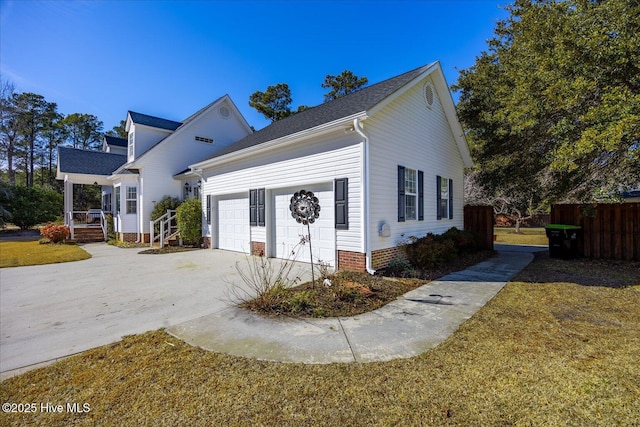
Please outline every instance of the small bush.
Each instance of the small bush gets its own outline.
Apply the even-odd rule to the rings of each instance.
[[[412,237],[410,242],[401,245],[400,248],[405,254],[410,263],[415,267],[425,269],[436,268],[442,266],[456,257],[463,254],[477,252],[480,248],[480,244],[478,236],[474,233],[470,231],[462,231],[454,227],[439,236],[429,232],[426,236],[419,238]]]
[[[106,216],[107,234],[107,239],[112,240],[116,239],[115,226],[114,222],[114,218],[112,214],[107,214]]]
[[[411,262],[404,256],[400,255],[392,259],[389,263],[387,267],[388,273],[394,276],[402,277],[406,272],[412,268]]]
[[[42,236],[48,240],[53,243],[59,243],[65,240],[70,236],[70,232],[69,227],[52,223],[50,223],[42,228],[40,232]]]
[[[176,211],[176,217],[178,225],[178,229],[181,237],[185,243],[194,245],[198,244],[202,236],[202,204],[200,200],[194,199],[190,199],[179,205]]]

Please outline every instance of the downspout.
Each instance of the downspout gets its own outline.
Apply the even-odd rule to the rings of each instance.
[[[140,225],[142,220],[142,203],[140,202],[142,194],[141,190],[140,181],[140,175],[138,175],[136,179],[137,183],[137,189],[136,193],[137,198],[136,202],[138,206],[138,209],[136,209],[136,214],[138,217],[136,221],[137,229],[137,233],[138,237],[135,243],[137,244],[141,243],[142,237],[142,233]]]
[[[355,118],[353,124],[354,129],[364,140],[364,156],[362,168],[362,180],[364,188],[364,203],[362,204],[364,211],[365,224],[363,228],[363,236],[365,251],[365,262],[366,270],[369,274],[374,275],[376,271],[372,268],[371,261],[371,253],[369,239],[369,232],[370,218],[369,213],[370,209],[369,180],[369,139],[363,131],[359,118]]]

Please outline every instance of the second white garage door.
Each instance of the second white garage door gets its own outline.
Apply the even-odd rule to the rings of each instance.
[[[218,241],[219,248],[229,250],[248,253],[250,249],[249,205],[249,200],[247,195],[234,195],[232,196],[224,196],[218,200]]]
[[[318,197],[321,208],[320,215],[316,222],[310,226],[314,262],[322,261],[335,267],[335,237],[333,188],[332,184],[318,186],[303,186],[278,190],[274,191],[275,219],[275,253],[277,258],[288,258],[292,250],[300,241],[300,235],[308,235],[307,226],[298,223],[292,218],[289,208],[291,196],[302,189],[313,192]],[[308,244],[301,248],[298,258],[299,261],[309,261],[309,249]]]

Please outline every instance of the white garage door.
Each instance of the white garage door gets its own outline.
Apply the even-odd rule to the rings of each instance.
[[[307,226],[297,223],[291,215],[289,207],[291,197],[297,191],[303,190],[312,191],[318,197],[321,209],[319,218],[310,227],[312,249],[314,262],[323,261],[335,267],[335,237],[333,184],[318,186],[303,186],[274,191],[275,205],[275,252],[277,258],[287,258],[291,252],[300,241],[301,235],[308,235]],[[301,248],[298,256],[299,261],[309,261],[309,249],[308,243]]]
[[[249,203],[248,195],[235,195],[231,196],[226,196],[218,200],[218,244],[219,248],[229,250],[248,253],[250,249]]]

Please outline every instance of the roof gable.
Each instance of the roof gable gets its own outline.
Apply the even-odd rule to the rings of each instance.
[[[133,123],[171,131],[175,130],[182,125],[182,123],[170,120],[148,115],[131,111],[128,111],[128,115]]]
[[[347,95],[329,102],[324,103],[275,122],[216,153],[205,160],[212,159],[227,154],[300,132],[360,113],[366,112],[393,94],[401,88],[417,78],[433,64],[430,64],[407,72],[397,76],[369,86]]]
[[[108,145],[122,147],[127,147],[128,143],[127,139],[120,138],[106,135],[104,137],[105,141]]]

